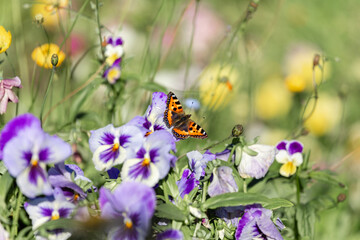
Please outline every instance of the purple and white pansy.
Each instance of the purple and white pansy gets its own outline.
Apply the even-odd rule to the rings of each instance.
[[[56,220],[60,218],[70,218],[71,215],[75,207],[75,205],[67,201],[63,195],[61,189],[57,188],[54,191],[54,197],[42,198],[38,198],[32,201],[25,203],[24,206],[25,210],[28,214],[32,222],[32,226],[33,230],[37,229],[38,227],[47,222],[52,220]],[[36,236],[38,240],[39,239],[65,239],[70,238],[71,234],[61,229],[57,229],[53,230],[49,230],[47,238],[44,238],[40,236]],[[39,233],[35,232],[35,235]]]
[[[53,191],[47,177],[46,165],[50,164],[54,164],[62,162],[71,155],[72,151],[70,145],[58,137],[56,136],[50,136],[41,129],[40,124],[37,124],[38,119],[32,115],[28,114],[17,117],[9,122],[5,127],[2,133],[2,140],[7,139],[3,149],[3,161],[9,172],[14,177],[16,177],[17,184],[24,195],[30,198],[33,198],[42,194],[51,195]],[[30,127],[22,127],[25,125],[17,118],[25,119],[26,123],[25,126],[32,126]],[[12,127],[19,130],[17,131],[9,131],[7,130]]]
[[[112,192],[104,187],[100,189],[100,193],[99,202],[102,213],[101,215],[104,219],[115,220],[113,225],[109,227],[108,239],[114,239],[141,240],[146,238],[154,211],[156,204],[156,199],[154,190],[150,187],[144,184],[137,182],[124,182],[117,186],[117,188]]]
[[[143,140],[143,135],[139,129],[134,126],[124,125],[120,127],[116,128],[111,124],[110,124],[105,127],[92,131],[91,132],[91,136],[89,140],[89,145],[90,149],[93,153],[93,160],[95,167],[98,171],[105,171],[116,165],[123,163],[127,158],[131,158],[135,156],[135,154],[142,144]]]
[[[242,155],[240,165],[239,163],[238,169],[239,173],[242,178],[248,178],[252,177],[258,179],[259,179],[265,176],[269,168],[273,162],[275,158],[276,149],[272,146],[260,144],[254,144],[247,147],[251,150],[257,152],[257,156],[252,156],[242,150]]]
[[[123,55],[124,54],[123,41],[121,37],[115,36],[108,36],[106,39],[106,44],[104,54],[106,58],[106,61],[109,66],[112,66],[116,60],[120,59]]]
[[[49,176],[49,182],[54,188],[58,187],[62,189],[64,195],[68,201],[75,203],[83,199],[87,196],[87,193],[83,191],[83,189],[76,183],[88,183],[85,185],[90,186],[89,191],[92,186],[91,180],[85,177],[83,171],[77,165],[73,164],[68,164],[60,163],[53,166],[55,167],[50,168],[48,172]],[[72,174],[75,176],[72,178]]]
[[[103,77],[111,84],[115,84],[118,79],[120,79],[121,73],[121,69],[120,65],[121,61],[121,58],[120,58],[116,60],[115,60],[113,64],[108,68],[104,71]]]
[[[129,121],[128,125],[134,125],[139,127],[142,131],[145,136],[148,136],[154,132],[161,130],[168,130],[164,121],[163,122],[164,114],[166,107],[167,96],[165,93],[159,92],[154,92],[152,96],[152,103],[147,109],[144,115],[145,116],[137,116],[133,118],[133,119]]]
[[[230,167],[226,166],[221,166],[219,167],[214,169],[213,174],[213,178],[208,188],[208,193],[211,197],[222,194],[230,192],[236,192],[238,191],[238,187],[233,176],[232,170]]]
[[[195,174],[189,169],[185,169],[180,180],[176,182],[181,198],[184,198],[184,196],[190,193],[193,189],[199,185],[199,181],[195,178]]]
[[[279,231],[274,224],[271,219],[272,215],[272,211],[261,207],[258,203],[253,205],[248,205],[245,209],[243,215],[239,221],[235,235],[236,240],[262,239],[266,239],[281,240],[283,239]]]
[[[121,178],[125,181],[136,181],[144,183],[149,186],[155,186],[159,180],[164,178],[168,173],[172,164],[176,161],[176,157],[169,152],[172,151],[176,151],[175,143],[172,135],[165,130],[161,131],[157,131],[145,138],[143,143],[140,148],[136,153],[135,158],[127,159],[122,167]]]
[[[202,154],[198,151],[191,151],[186,154],[189,160],[189,164],[190,168],[195,174],[196,179],[199,180],[200,180],[201,177],[205,176],[205,170],[208,162],[214,160],[216,156],[208,151],[207,151],[203,154]]]
[[[284,141],[279,142],[276,147],[278,151],[276,155],[276,159],[279,163],[283,164],[280,169],[280,174],[283,176],[288,177],[292,175],[296,172],[296,168],[302,164],[303,160],[303,154],[302,156],[303,148],[303,144],[300,142],[295,140],[289,141],[284,140]]]

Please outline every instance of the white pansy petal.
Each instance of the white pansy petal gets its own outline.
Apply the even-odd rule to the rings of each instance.
[[[121,178],[125,181],[134,181],[141,182],[151,187],[155,186],[156,184],[159,180],[159,172],[155,164],[151,163],[150,164],[149,168],[150,167],[147,171],[143,171],[145,167],[141,166],[143,159],[128,159],[124,164],[122,168],[121,174]]]
[[[114,160],[113,156],[116,152],[112,152],[113,145],[103,145],[99,147],[98,147],[94,153],[92,159],[96,169],[99,171],[103,171],[108,170],[113,166],[116,164],[120,164],[124,161],[126,157],[126,153],[125,149],[121,147],[118,149],[119,153],[119,155]]]
[[[290,156],[288,154],[286,150],[281,150],[276,154],[276,158],[275,156],[277,162],[284,164],[288,162],[290,160]]]
[[[299,166],[300,165],[303,163],[303,157],[302,153],[298,152],[299,153],[296,153],[291,156],[291,160],[292,160],[295,166]]]

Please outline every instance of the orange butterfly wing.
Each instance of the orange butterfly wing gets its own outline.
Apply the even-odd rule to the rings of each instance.
[[[200,139],[207,138],[208,136],[204,130],[197,124],[193,121],[192,120],[188,120],[179,126],[178,128],[174,127],[172,131],[173,135],[178,139],[185,139],[189,137],[198,138],[202,138]]]
[[[173,118],[176,116],[185,114],[183,110],[182,106],[179,101],[175,94],[171,92],[169,92],[167,96],[167,100],[166,109],[164,113],[164,122],[165,122],[167,127],[169,128],[172,126],[173,122]]]

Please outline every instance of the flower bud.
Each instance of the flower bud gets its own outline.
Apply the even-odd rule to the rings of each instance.
[[[237,126],[236,124],[232,130],[232,136],[235,137],[239,137],[243,132],[243,126],[241,124],[237,124]]]
[[[346,200],[346,194],[342,193],[340,193],[337,197],[337,201],[340,202],[342,202]]]
[[[317,53],[314,57],[313,62],[313,68],[314,68],[319,65],[320,57],[319,53],[318,55]]]
[[[58,55],[57,54],[53,54],[51,58],[51,65],[52,63],[53,67],[57,67],[56,66],[58,63]]]

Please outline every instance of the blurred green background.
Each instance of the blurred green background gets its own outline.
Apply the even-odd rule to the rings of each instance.
[[[98,128],[112,122],[116,125],[123,124],[136,115],[142,115],[150,102],[151,91],[168,89],[175,92],[184,105],[186,98],[200,101],[200,109],[196,109],[195,103],[184,107],[208,133],[209,141],[191,141],[179,143],[180,153],[188,144],[206,146],[227,137],[236,123],[244,124],[245,136],[249,139],[260,136],[259,143],[274,144],[283,139],[297,138],[305,144],[305,150],[311,150],[311,162],[314,168],[327,169],[336,172],[347,186],[347,200],[334,209],[321,213],[317,222],[315,239],[360,239],[360,181],[358,177],[360,172],[360,113],[358,105],[360,101],[360,58],[357,53],[360,46],[359,16],[359,0],[337,1],[263,0],[249,8],[249,1],[241,0],[182,1],[178,0],[103,0],[99,14],[102,36],[117,34],[123,37],[125,45],[122,78],[127,80],[125,93],[119,97],[115,116],[111,119],[107,118],[109,96],[106,85],[93,84],[56,108],[45,125],[46,130],[65,136],[83,152],[84,159],[89,158],[86,139],[88,130]],[[20,91],[19,113],[30,111],[38,115],[51,71],[38,67],[31,58],[31,53],[35,47],[48,42],[61,43],[75,20],[74,27],[62,50],[66,53],[66,59],[57,72],[46,110],[62,99],[90,78],[99,66],[99,30],[94,9],[94,1],[75,0],[47,1],[0,0],[0,24],[12,32],[12,45],[7,51],[9,58],[2,54],[0,60],[5,60],[0,66],[5,78],[13,77],[14,73],[22,79],[23,87]],[[14,116],[15,104],[9,103],[8,111],[2,118],[3,124]],[[313,76],[317,82],[318,99],[313,112],[314,96]],[[313,75],[313,58],[319,53],[321,67],[315,66]],[[45,22],[40,26],[35,20],[35,15],[41,13]],[[247,8],[251,10],[250,15],[246,16]],[[37,96],[33,105],[31,98]]]

